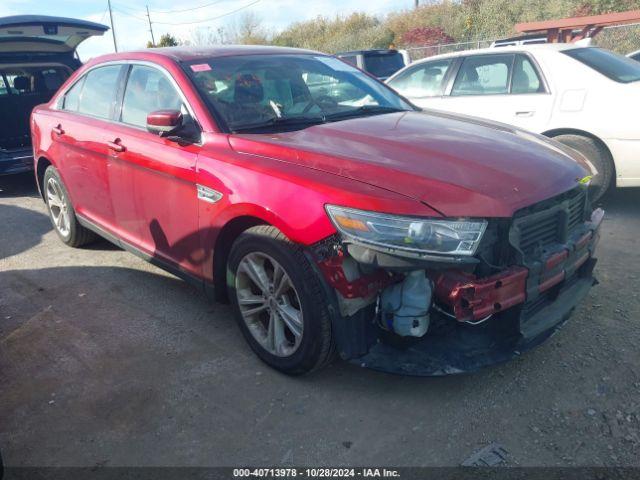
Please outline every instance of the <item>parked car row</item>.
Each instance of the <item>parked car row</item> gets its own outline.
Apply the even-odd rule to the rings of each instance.
[[[0,99],[13,117],[25,119],[35,104],[30,122],[18,121],[4,132],[5,171],[23,169],[30,145],[35,177],[57,235],[67,246],[80,247],[101,236],[204,289],[220,300],[230,301],[241,330],[254,352],[270,366],[294,375],[326,366],[335,356],[389,372],[432,375],[469,371],[513,357],[545,340],[562,324],[594,284],[595,253],[603,211],[591,206],[615,178],[617,186],[640,184],[637,156],[639,138],[631,107],[638,97],[640,64],[603,50],[566,45],[519,45],[439,56],[409,65],[382,83],[373,77],[385,78],[405,63],[396,50],[347,52],[341,59],[314,51],[269,47],[170,48],[106,55],[81,66],[73,52],[80,41],[107,28],[90,22],[34,17],[16,17],[0,21],[1,70]]]

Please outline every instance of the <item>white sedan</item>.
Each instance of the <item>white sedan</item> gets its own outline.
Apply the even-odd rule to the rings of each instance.
[[[640,109],[640,63],[606,50],[593,47],[581,47],[571,44],[545,44],[483,49],[436,56],[410,64],[387,80],[387,84],[420,107],[466,114],[510,124],[550,137],[580,152],[593,165],[592,194],[596,200],[613,184],[619,187],[640,186],[640,121],[637,114]]]

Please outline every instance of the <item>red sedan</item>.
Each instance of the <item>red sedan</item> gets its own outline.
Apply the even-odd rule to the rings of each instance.
[[[240,328],[252,348],[263,361],[287,374],[305,373],[327,364],[336,354],[372,368],[400,373],[432,375],[468,371],[509,358],[541,342],[558,328],[593,285],[594,252],[603,211],[590,209],[584,170],[574,152],[537,135],[489,121],[418,109],[374,78],[333,57],[310,51],[267,47],[223,47],[200,49],[175,48],[109,55],[94,59],[70,77],[50,102],[35,109],[31,121],[37,182],[60,239],[77,248],[100,235],[232,303]]]

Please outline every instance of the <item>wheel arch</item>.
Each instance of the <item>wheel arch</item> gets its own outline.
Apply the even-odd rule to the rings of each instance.
[[[552,138],[561,135],[575,135],[590,138],[594,140],[606,150],[611,160],[613,171],[613,177],[614,183],[616,178],[616,170],[615,159],[612,154],[607,144],[600,138],[598,136],[587,131],[573,128],[555,128],[542,133],[542,135]]]
[[[43,184],[45,172],[48,167],[53,164],[48,158],[44,156],[40,156],[37,161],[36,166],[36,176],[37,186],[41,197],[44,201],[44,193]]]
[[[233,244],[240,234],[252,227],[259,225],[272,225],[262,218],[251,215],[242,215],[231,219],[222,227],[216,239],[213,252],[213,272],[214,294],[216,300],[221,302],[228,303],[229,299],[227,294],[226,281],[226,271],[228,259]]]
[[[263,225],[273,226],[293,243],[304,245],[311,245],[335,233],[335,229],[327,217],[323,206],[314,212],[304,211],[304,227],[296,228],[297,222],[303,222],[300,218],[291,219],[289,215],[282,214],[281,208],[267,208],[263,206],[251,203],[237,203],[229,206],[214,217],[206,244],[212,246],[212,261],[209,265],[210,271],[205,273],[205,277],[212,280],[213,294],[216,300],[223,302],[227,301],[226,275],[227,263],[234,241],[246,230],[254,226]]]

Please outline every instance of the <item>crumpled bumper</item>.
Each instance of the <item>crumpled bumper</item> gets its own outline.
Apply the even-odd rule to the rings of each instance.
[[[432,308],[429,332],[422,338],[409,339],[400,347],[396,344],[380,341],[371,346],[367,354],[351,361],[362,366],[391,373],[421,376],[435,376],[476,371],[483,367],[507,361],[540,344],[560,328],[596,283],[593,273],[596,260],[593,256],[599,239],[599,230],[604,211],[596,209],[589,223],[561,248],[528,265],[509,268],[497,275],[481,279],[472,279],[467,275],[456,273],[449,277],[438,276],[435,281],[436,293],[441,303],[449,307],[449,312]]]
[[[577,305],[584,299],[593,285],[597,283],[592,274],[596,259],[590,259],[582,265],[575,277],[566,282],[552,297],[506,311],[494,316],[491,320],[480,325],[471,325],[463,323],[442,322],[446,327],[438,328],[421,338],[416,340],[404,348],[400,348],[381,342],[374,344],[365,356],[350,361],[361,366],[390,373],[419,376],[437,376],[472,372],[487,366],[505,362],[538,345],[557,331],[568,319]]]

